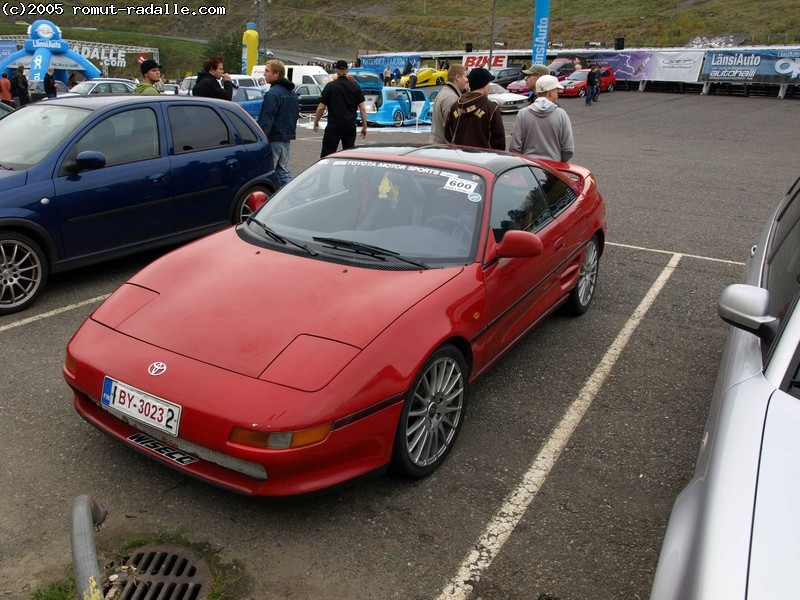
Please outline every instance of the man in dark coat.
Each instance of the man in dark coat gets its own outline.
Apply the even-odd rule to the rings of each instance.
[[[490,84],[494,77],[486,68],[478,67],[471,70],[467,77],[469,84],[470,92],[464,94],[457,100],[449,114],[445,126],[445,138],[455,144],[492,149],[505,150],[505,132],[501,114],[497,105],[487,97]]]
[[[19,65],[17,70],[12,77],[12,90],[13,94],[17,99],[19,106],[22,106],[29,103],[30,99],[28,87],[28,81],[24,73],[24,65]]]
[[[290,150],[290,141],[296,139],[296,128],[299,115],[299,99],[294,90],[295,85],[285,77],[286,72],[284,62],[274,59],[266,62],[265,78],[270,87],[263,99],[259,115],[258,122],[270,141],[273,153],[275,168],[282,185],[291,181],[292,175],[289,168]]]
[[[193,96],[209,97],[222,99],[231,101],[234,87],[230,75],[224,72],[224,67],[222,57],[209,57],[205,62],[203,66],[204,71],[198,73],[197,80],[192,92]],[[222,78],[222,85],[218,82]]]

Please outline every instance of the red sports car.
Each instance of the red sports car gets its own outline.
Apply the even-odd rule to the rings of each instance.
[[[68,345],[63,374],[74,392],[74,407],[90,423],[133,448],[179,471],[242,493],[276,496],[307,493],[392,467],[399,473],[416,479],[430,474],[445,461],[464,423],[468,386],[541,319],[561,305],[578,315],[587,310],[595,292],[606,227],[605,205],[592,174],[583,167],[470,148],[432,147],[358,148],[321,159],[276,193],[244,223],[173,251],[139,272],[115,292],[83,323]]]
[[[574,72],[563,80],[561,82],[565,89],[559,92],[559,96],[569,96],[585,97],[587,90],[587,79],[590,69],[582,69]],[[605,66],[600,68],[600,80],[601,92],[612,92],[616,84],[616,78],[612,68]]]

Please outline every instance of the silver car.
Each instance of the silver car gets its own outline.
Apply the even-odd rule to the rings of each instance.
[[[664,540],[650,600],[688,600],[779,599],[800,597],[800,378],[800,309],[796,310],[800,289],[800,182],[798,178],[776,209],[758,244],[751,249],[743,283],[726,287],[717,303],[720,317],[732,326],[725,347],[693,478],[676,500]]]

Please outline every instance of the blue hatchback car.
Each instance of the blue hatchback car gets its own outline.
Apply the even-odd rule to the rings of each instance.
[[[266,92],[264,88],[256,87],[240,87],[233,90],[232,100],[244,108],[253,118],[257,120],[263,101],[263,97]]]
[[[278,188],[270,144],[256,123],[235,103],[206,98],[140,95],[60,98],[24,106],[0,120],[0,218],[0,315],[27,308],[43,290],[50,274],[165,245],[188,241],[242,220],[250,211],[244,199],[253,191],[273,192]]]

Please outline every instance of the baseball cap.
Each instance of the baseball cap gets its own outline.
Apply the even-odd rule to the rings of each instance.
[[[478,67],[471,69],[467,76],[470,88],[473,91],[479,90],[496,78],[492,75],[490,71],[482,67]]]
[[[343,60],[339,60],[334,64],[335,69],[343,70],[347,70],[349,68],[347,62]]]
[[[566,89],[560,83],[556,77],[551,75],[544,75],[539,78],[536,83],[536,94],[541,93],[549,91],[555,89],[561,90]]]
[[[523,74],[528,75],[537,75],[542,76],[550,74],[548,69],[545,65],[541,64],[532,64],[529,68],[522,71]]]
[[[155,68],[161,69],[161,67],[156,61],[151,59],[147,59],[141,63],[140,67],[142,75],[146,74],[146,73]]]

